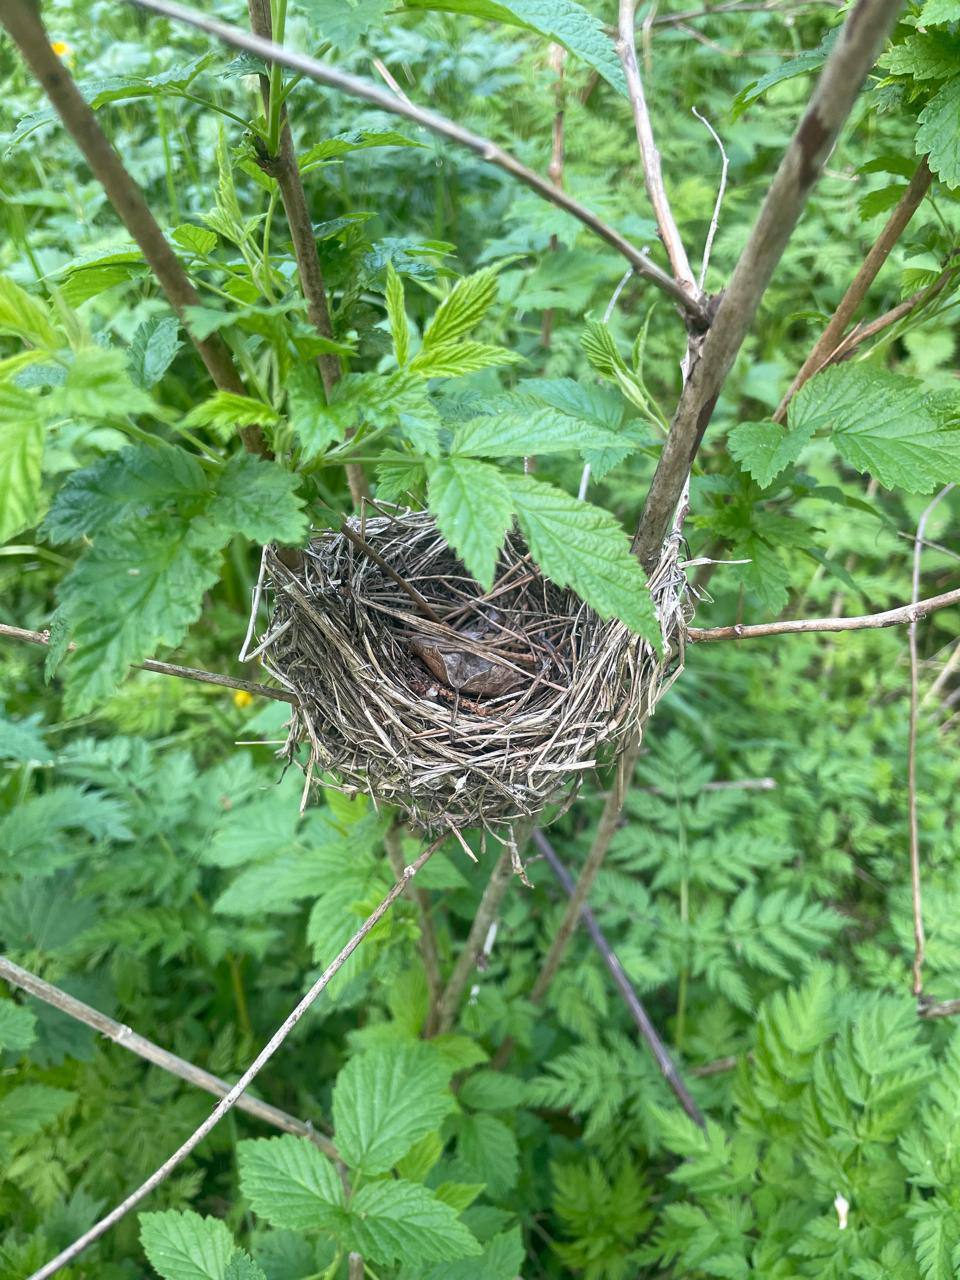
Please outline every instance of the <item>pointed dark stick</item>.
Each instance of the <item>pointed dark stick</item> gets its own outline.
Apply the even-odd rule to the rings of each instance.
[[[763,296],[844,122],[901,6],[903,0],[855,0],[798,127],[769,188],[756,223],[699,348],[681,396],[644,505],[634,545],[641,562],[648,568],[657,563],[665,536],[725,380],[756,315]]]
[[[206,1119],[157,1170],[121,1203],[68,1247],[30,1276],[27,1280],[46,1280],[69,1263],[137,1206],[181,1164],[238,1101],[260,1071],[281,1046],[300,1020],[367,935],[379,922],[415,875],[447,837],[443,836],[428,846],[413,863],[405,868],[403,874],[288,1016],[237,1082]]]
[[[495,143],[426,108],[421,107],[387,92],[379,87],[318,60],[282,47],[168,0],[124,0],[128,4],[195,27],[236,48],[293,70],[310,79],[368,102],[389,113],[401,116],[477,154],[485,161],[507,172],[548,201],[565,210],[623,255],[640,275],[668,294],[701,329],[708,321],[704,307],[679,287],[673,279],[619,233],[567,193],[556,189],[550,180],[530,169]]]
[[[52,48],[34,0],[4,0],[0,7],[0,21],[9,33],[106,194],[114,211],[139,247],[170,304],[184,324],[213,382],[219,389],[241,395],[246,393],[227,346],[217,334],[201,340],[194,337],[185,319],[185,309],[201,304],[201,299],[160,229],[142,194],[100,126],[93,109],[84,100],[65,65]],[[266,449],[259,426],[241,427],[240,435],[247,450],[262,455]]]
[[[0,978],[97,1032],[137,1056],[184,1081],[218,1097],[224,1097],[231,1091],[230,1083],[165,1049],[43,979],[0,955]],[[245,1094],[236,1103],[238,1109],[285,1132],[308,1138],[331,1158],[336,1159],[337,1153],[333,1143],[311,1125],[270,1104]]]

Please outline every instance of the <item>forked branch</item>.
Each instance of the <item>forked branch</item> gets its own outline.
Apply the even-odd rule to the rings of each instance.
[[[641,561],[649,569],[659,557],[662,543],[727,375],[754,320],[762,298],[842,126],[900,8],[903,0],[858,0],[850,10],[822,74],[764,200],[761,211],[716,312],[680,398],[640,520],[634,547]]]
[[[226,44],[297,72],[303,76],[376,106],[380,109],[405,118],[477,154],[485,161],[505,171],[548,201],[563,209],[620,253],[640,275],[668,294],[701,329],[707,322],[706,310],[698,300],[692,297],[644,253],[569,194],[556,188],[548,178],[530,169],[498,145],[431,110],[418,106],[379,87],[318,60],[276,44],[167,0],[124,0],[129,4],[192,26],[214,36]]]
[[[387,894],[288,1016],[248,1068],[206,1119],[166,1161],[120,1204],[58,1255],[30,1276],[27,1280],[46,1280],[78,1256],[139,1204],[177,1168],[235,1105],[264,1066],[281,1046],[297,1024],[364,939],[379,922],[412,879],[446,838],[442,837],[428,846],[404,872]]]

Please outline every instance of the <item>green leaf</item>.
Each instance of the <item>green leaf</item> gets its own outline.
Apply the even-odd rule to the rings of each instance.
[[[432,349],[448,344],[462,337],[481,321],[494,302],[497,290],[497,271],[493,268],[486,268],[459,280],[451,292],[441,303],[425,330],[423,336],[423,347]]]
[[[265,1272],[261,1266],[256,1262],[242,1249],[237,1249],[229,1260],[224,1276],[224,1280],[268,1280]]]
[[[424,377],[454,377],[485,368],[521,362],[523,357],[504,348],[472,341],[444,343],[430,348],[423,347],[406,368]]]
[[[960,0],[926,0],[921,12],[920,18],[921,24],[925,27],[935,26],[960,21]]]
[[[492,588],[499,551],[512,520],[513,500],[505,478],[498,469],[488,464],[468,459],[452,458],[430,463],[428,467],[428,502],[444,538],[462,559],[466,568],[485,590]]]
[[[626,96],[626,82],[613,43],[607,36],[597,18],[574,0],[404,0],[408,8],[429,9],[473,16],[486,21],[497,21],[534,31],[546,38],[562,45],[596,71],[621,95]]]
[[[346,1233],[346,1246],[361,1253],[372,1261],[388,1265],[396,1261],[415,1264],[474,1256],[481,1254],[481,1246],[472,1234],[459,1220],[455,1211],[421,1185],[395,1180],[369,1183],[361,1187],[351,1201]]]
[[[351,52],[371,27],[380,24],[393,0],[294,0],[296,7],[310,19],[319,38],[329,42],[342,53]]]
[[[344,440],[345,426],[329,408],[316,368],[305,366],[293,367],[287,380],[287,410],[290,423],[302,447],[304,461],[309,462],[322,455],[330,444]]]
[[[496,1111],[513,1111],[524,1104],[527,1096],[526,1083],[514,1076],[491,1070],[482,1070],[471,1074],[463,1083],[458,1094],[461,1104],[474,1109]]]
[[[742,423],[730,430],[727,437],[730,453],[741,465],[762,487],[767,487],[788,466],[795,462],[813,433],[814,426],[809,424],[789,430],[774,421]]]
[[[208,229],[188,224],[184,224],[177,227],[172,233],[172,239],[178,244],[192,253],[205,256],[212,252],[217,247],[218,239],[216,233]]]
[[[425,1280],[514,1280],[520,1273],[526,1256],[520,1226],[496,1235],[486,1243],[481,1256],[438,1265],[431,1270]]]
[[[28,392],[8,383],[0,383],[0,543],[35,524],[38,518],[41,493],[41,470],[44,446],[44,425],[36,398]]]
[[[341,1222],[344,1199],[343,1186],[332,1162],[307,1139],[287,1134],[277,1138],[241,1142],[237,1147],[241,1190],[255,1212],[274,1226],[295,1229],[333,1229]]]
[[[829,368],[809,381],[792,400],[788,416],[792,429],[812,433],[823,428],[832,429],[835,447],[846,462],[857,470],[871,472],[886,488],[903,488],[910,492],[926,493],[950,480],[960,478],[960,430],[943,428],[935,403],[914,380],[866,365],[842,365]]]
[[[77,1095],[64,1089],[42,1084],[26,1084],[15,1087],[0,1100],[0,1135],[18,1139],[31,1138],[56,1120],[77,1101]]]
[[[395,1042],[354,1056],[339,1073],[333,1095],[334,1128],[339,1152],[350,1167],[366,1176],[387,1172],[422,1136],[436,1129],[455,1104],[448,1086],[449,1073],[436,1053],[420,1043]]]
[[[519,1173],[519,1155],[516,1137],[511,1129],[501,1120],[491,1115],[475,1114],[458,1117],[457,1155],[461,1166],[469,1175],[486,1184],[488,1195],[496,1199],[506,1195],[516,1184]]]
[[[922,155],[927,154],[930,170],[950,187],[960,186],[960,129],[957,124],[960,113],[960,75],[946,83],[923,109],[918,118],[920,127],[917,132],[915,145],[917,154]]]
[[[143,389],[150,389],[160,381],[169,368],[183,344],[179,340],[179,321],[174,317],[150,317],[138,327],[131,341],[128,356],[128,366],[131,377],[137,386]]]
[[[141,1244],[151,1265],[164,1280],[225,1280],[228,1261],[236,1249],[229,1228],[221,1219],[201,1216],[193,1211],[164,1211],[139,1214]]]
[[[164,417],[164,412],[148,393],[133,383],[127,365],[127,353],[121,350],[90,347],[76,353],[63,384],[50,395],[50,414],[101,420],[128,415],[149,414],[155,417]]]
[[[750,106],[771,88],[778,84],[819,69],[825,62],[839,33],[839,29],[835,29],[827,34],[817,49],[803,52],[796,57],[786,61],[763,76],[747,85],[736,95],[731,106],[731,114],[735,120]]]
[[[275,541],[289,545],[297,545],[305,539],[308,524],[302,501],[297,495],[298,477],[285,469],[279,463],[266,461],[247,453],[233,456],[215,479],[215,497],[209,509],[209,516],[214,522],[262,544]]]
[[[56,350],[61,344],[61,340],[53,324],[48,308],[43,301],[29,294],[8,277],[0,276],[0,332],[21,338],[36,346]]]
[[[302,173],[323,162],[338,158],[353,151],[379,147],[397,146],[402,147],[421,147],[425,145],[409,138],[395,130],[365,130],[360,129],[342,133],[313,145],[300,157],[299,166]],[[329,35],[324,31],[325,38],[330,39]]]
[[[405,365],[409,357],[409,329],[405,309],[405,300],[403,283],[391,260],[387,265],[385,294],[387,310],[396,361],[401,366]]]
[[[595,424],[575,418],[545,407],[526,414],[508,414],[472,418],[456,430],[451,453],[464,457],[513,458],[622,446],[623,441],[615,433]]]
[[[629,539],[611,514],[528,476],[509,477],[509,485],[521,527],[531,551],[542,571],[559,586],[569,586],[603,618],[617,617],[659,650],[662,644],[659,626],[644,572],[630,549]]]
[[[16,1004],[11,1000],[2,1000],[0,1004],[0,1050],[15,1051],[19,1052],[30,1047],[36,1039],[36,1016],[28,1009]]]
[[[219,391],[196,407],[184,419],[184,425],[190,428],[203,427],[213,430],[221,439],[226,440],[238,429],[246,426],[275,424],[279,419],[279,415],[272,407],[254,398],[229,392]]]

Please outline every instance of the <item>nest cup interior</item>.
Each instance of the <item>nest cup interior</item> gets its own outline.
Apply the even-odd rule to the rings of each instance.
[[[604,622],[575,595],[542,577],[515,531],[504,541],[492,589],[484,593],[443,540],[430,513],[399,511],[349,520],[346,532],[324,532],[292,558],[265,547],[261,583],[269,588],[274,604],[268,630],[257,646],[267,670],[298,697],[283,755],[298,761],[306,744],[308,783],[320,771],[334,774],[343,788],[396,806],[427,833],[480,825],[490,830],[539,814],[548,803],[574,795],[578,782],[651,713],[662,685],[663,666],[655,651],[618,621]],[[653,576],[668,644],[678,615],[679,586],[675,550],[671,561]]]

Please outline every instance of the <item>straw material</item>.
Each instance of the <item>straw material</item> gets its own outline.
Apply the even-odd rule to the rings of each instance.
[[[268,671],[299,698],[282,755],[306,770],[305,797],[319,773],[332,774],[340,788],[395,806],[428,834],[479,826],[491,831],[537,815],[550,803],[572,799],[585,774],[641,730],[664,688],[665,665],[651,647],[617,621],[605,622],[569,590],[561,589],[541,575],[515,530],[505,540],[492,590],[485,593],[466,572],[426,511],[378,513],[348,520],[345,532],[324,532],[294,557],[266,547],[253,616],[265,585],[274,600],[269,629],[256,648]],[[678,536],[671,538],[651,582],[673,681],[682,666],[684,576],[677,563]]]

